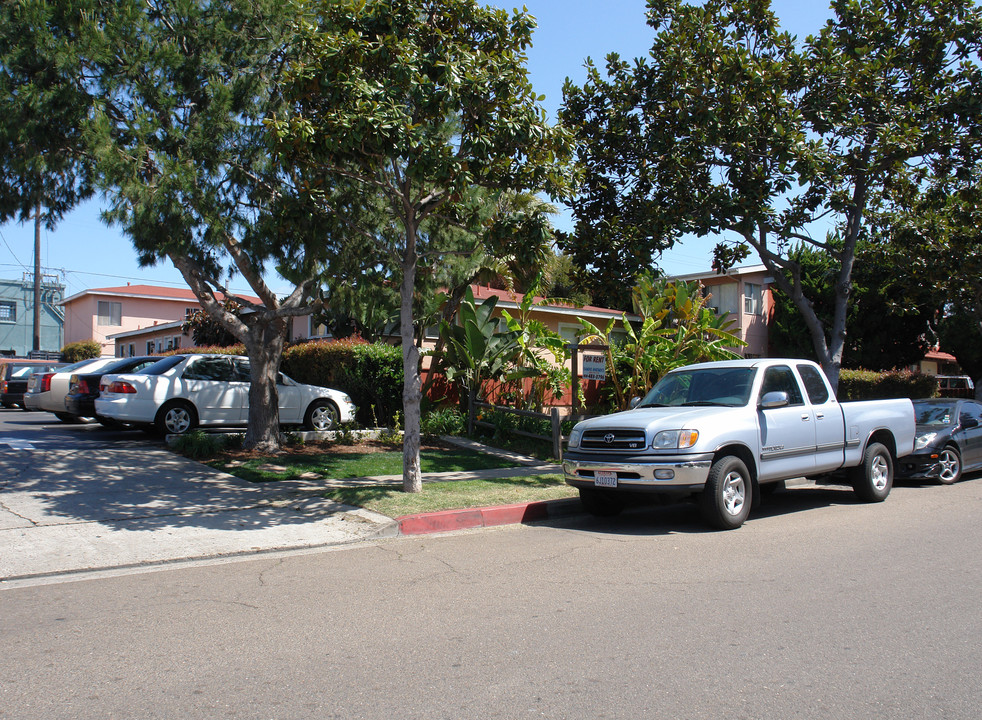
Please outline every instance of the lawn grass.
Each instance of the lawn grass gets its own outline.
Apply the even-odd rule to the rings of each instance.
[[[523,477],[437,482],[427,482],[420,493],[404,493],[401,484],[337,488],[325,492],[324,497],[344,504],[362,507],[392,518],[408,515],[445,510],[493,506],[576,497],[577,491],[564,483],[561,475],[552,474]]]
[[[221,459],[210,461],[207,465],[254,482],[271,482],[316,476],[326,478],[341,479],[388,475],[401,475],[403,456],[401,450],[387,450],[364,452],[326,452],[285,453],[269,458],[257,458],[240,461]],[[470,471],[514,467],[514,461],[464,449],[424,449],[420,455],[421,472],[428,473]]]

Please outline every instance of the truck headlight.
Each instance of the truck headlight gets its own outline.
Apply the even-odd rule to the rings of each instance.
[[[933,443],[937,436],[937,432],[929,432],[916,437],[914,445],[914,450],[916,451],[924,448]]]
[[[660,450],[677,449],[685,449],[694,446],[698,439],[699,435],[698,430],[669,430],[657,433],[654,438],[652,444],[652,449]]]
[[[569,448],[574,448],[579,446],[583,430],[578,428],[574,428],[570,434],[568,445]]]

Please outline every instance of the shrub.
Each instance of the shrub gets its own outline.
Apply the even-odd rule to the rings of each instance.
[[[464,435],[466,422],[464,415],[456,408],[445,408],[432,411],[421,420],[421,432],[425,435],[448,435],[457,436]]]
[[[172,446],[175,451],[191,459],[199,460],[213,457],[226,446],[223,436],[208,434],[200,430],[194,430],[177,438]]]
[[[64,346],[61,351],[61,362],[74,363],[84,360],[101,357],[102,349],[100,344],[93,340],[87,340],[70,343]]]
[[[906,370],[901,371],[877,372],[862,370],[841,370],[838,388],[838,399],[843,400],[863,400],[901,398],[918,398],[933,397],[938,394],[937,379],[933,376]]]
[[[282,371],[299,382],[329,387],[346,392],[359,407],[357,421],[365,426],[377,422],[390,424],[402,405],[402,391],[403,377],[401,348],[383,343],[369,344],[359,338],[342,340],[316,341],[295,345],[285,350],[281,367]]]

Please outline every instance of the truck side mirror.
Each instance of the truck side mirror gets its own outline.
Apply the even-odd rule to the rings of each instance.
[[[783,407],[789,405],[789,397],[787,392],[781,391],[774,391],[763,394],[759,404],[760,409],[769,409]]]
[[[635,409],[640,403],[642,399],[643,398],[637,397],[635,397],[630,400],[629,404],[629,408],[631,409]]]

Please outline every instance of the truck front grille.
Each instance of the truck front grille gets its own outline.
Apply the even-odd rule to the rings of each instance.
[[[644,432],[634,429],[612,429],[608,430],[594,430],[586,431],[581,439],[581,448],[588,450],[626,451],[640,451],[646,447],[646,440]]]

